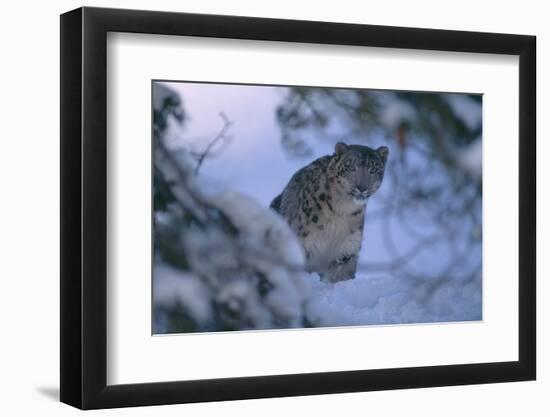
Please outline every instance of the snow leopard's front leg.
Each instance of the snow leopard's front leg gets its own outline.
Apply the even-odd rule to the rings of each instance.
[[[355,275],[357,267],[358,256],[354,254],[355,255],[343,255],[334,261],[330,263],[326,271],[322,272],[320,275],[322,281],[332,283],[351,279],[355,278]]]

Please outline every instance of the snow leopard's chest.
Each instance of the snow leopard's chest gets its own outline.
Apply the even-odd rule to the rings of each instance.
[[[341,216],[321,214],[319,222],[308,227],[307,234],[301,237],[305,249],[308,256],[308,262],[311,266],[324,265],[344,255],[356,255],[360,249],[362,237],[362,221],[364,215],[363,211],[359,211],[354,215]]]

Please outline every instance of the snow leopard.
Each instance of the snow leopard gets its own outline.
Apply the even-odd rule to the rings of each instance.
[[[362,241],[366,207],[369,199],[381,186],[389,153],[388,147],[384,146],[375,149],[365,146],[340,142],[335,145],[333,154],[320,157],[296,172],[283,190],[271,203],[270,207],[283,217],[300,240],[306,253],[308,272],[318,272],[322,281],[332,283],[355,278],[359,253]]]

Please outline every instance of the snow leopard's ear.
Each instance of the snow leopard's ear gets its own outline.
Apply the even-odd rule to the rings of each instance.
[[[346,144],[342,142],[338,142],[335,146],[335,148],[334,150],[336,155],[340,155],[347,151],[349,149],[347,144],[346,146]]]
[[[379,147],[376,151],[379,156],[384,164],[386,163],[389,153],[389,148],[385,146],[381,146],[383,147]]]

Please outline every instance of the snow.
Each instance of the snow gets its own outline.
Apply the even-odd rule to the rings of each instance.
[[[398,128],[402,123],[413,121],[417,117],[416,112],[413,106],[405,101],[394,98],[389,101],[381,115],[381,120],[384,125],[390,130],[394,130]]]
[[[482,175],[482,141],[480,137],[459,153],[457,159],[458,162],[469,174],[478,179],[481,179]]]
[[[193,273],[185,273],[166,266],[162,260],[157,260],[154,267],[154,300],[157,310],[168,309],[184,306],[187,313],[194,318],[199,329],[209,329],[212,320],[214,328],[220,327],[219,322],[227,329],[264,329],[276,327],[302,327],[302,308],[308,293],[308,277],[304,270],[305,256],[301,245],[286,223],[274,212],[250,198],[236,192],[225,192],[208,198],[213,207],[217,207],[238,231],[235,236],[214,224],[204,230],[188,229],[181,234],[181,245]],[[167,332],[166,327],[161,324],[157,326],[156,332]],[[215,307],[215,315],[208,312]],[[259,291],[260,284],[266,291]]]
[[[481,110],[481,105],[468,96],[460,94],[445,94],[444,96],[454,112],[463,122],[468,128],[473,130],[481,124],[482,113]]]
[[[201,325],[206,325],[212,318],[213,313],[211,308],[209,294],[207,286],[200,280],[190,273],[186,273],[159,263],[155,267],[154,291],[153,289],[154,299],[153,301],[156,306],[161,306],[169,308],[174,308],[180,306],[185,306],[191,316]]]
[[[266,248],[270,254],[284,262],[297,267],[303,267],[305,263],[305,254],[300,243],[285,221],[273,211],[267,210],[253,199],[245,195],[232,191],[227,191],[210,199],[214,206],[222,210],[239,230],[250,246],[258,248]]]
[[[320,282],[312,273],[312,290],[307,308],[309,317],[320,326],[376,325],[481,320],[481,303],[482,299],[480,282],[469,283],[463,286],[452,283],[444,283],[428,298],[423,290],[419,289],[402,279],[387,277],[370,277],[364,273],[359,273],[355,279],[334,285]]]
[[[157,83],[155,86],[155,93],[153,94],[152,101],[153,108],[157,111],[162,111],[165,106],[167,101],[170,101],[174,103],[180,103],[181,101],[180,96],[174,94],[174,90],[167,87],[161,83]]]
[[[274,212],[259,204],[251,198],[235,192],[226,192],[210,200],[232,221],[239,230],[239,238],[240,246],[243,250],[241,256],[251,265],[261,272],[272,288],[265,298],[265,303],[269,310],[286,321],[298,325],[301,314],[301,305],[307,294],[307,286],[306,275],[303,271],[305,264],[305,255],[302,247],[297,238],[283,219]],[[250,254],[250,258],[244,257],[246,253]],[[244,291],[240,286],[238,291]]]

